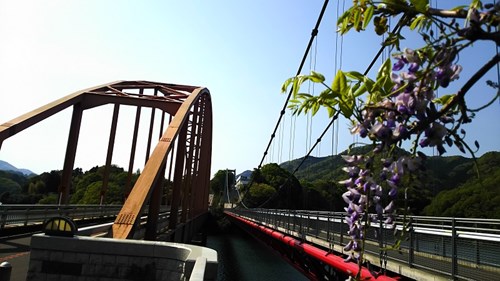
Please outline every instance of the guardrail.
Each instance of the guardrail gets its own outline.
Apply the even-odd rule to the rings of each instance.
[[[396,226],[397,234],[394,229],[383,224],[375,223],[371,224],[366,236],[366,252],[376,256],[380,256],[380,264],[392,260],[404,263],[413,268],[420,268],[448,276],[454,279],[473,280],[488,280],[493,275],[500,274],[500,219],[478,219],[410,216],[406,218],[407,226],[403,231],[403,218],[399,218]],[[231,212],[251,219],[272,228],[279,229],[304,240],[311,237],[325,241],[327,245],[337,245],[344,246],[348,243],[350,238],[347,234],[348,227],[344,220],[346,214],[338,212],[307,211],[301,210],[244,209],[232,209]],[[394,245],[397,241],[401,244],[397,251],[381,251],[382,248]],[[402,231],[404,236],[400,237]]]
[[[122,205],[29,205],[18,204],[14,205],[0,205],[0,230],[11,229],[18,227],[22,227],[32,225],[40,225],[48,219],[58,216],[66,216],[77,222],[83,220],[106,219],[113,220],[121,210]],[[178,220],[176,229],[168,229],[168,225],[170,217],[170,206],[161,205],[157,225],[157,232],[166,235],[175,235],[176,242],[182,242],[200,228],[203,223],[204,219],[200,220],[196,218],[188,223],[180,223],[180,216],[181,210],[179,210]],[[79,235],[89,236],[97,233],[105,235],[113,223],[106,223],[104,224],[85,227],[79,229]],[[134,236],[139,239],[143,238],[145,230],[143,226],[146,222],[148,211],[148,207],[146,206],[137,230]]]
[[[122,205],[16,205],[0,205],[0,230],[8,227],[25,226],[32,224],[40,224],[50,218],[57,216],[67,216],[74,220],[91,219],[103,218],[116,216],[121,209]]]

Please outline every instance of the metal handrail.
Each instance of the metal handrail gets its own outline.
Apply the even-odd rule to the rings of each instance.
[[[479,275],[493,272],[500,273],[500,219],[483,219],[413,216],[407,216],[405,226],[401,222],[403,217],[399,218],[396,226],[397,230],[406,232],[406,240],[400,241],[400,250],[388,255],[387,259],[405,263],[410,267],[420,268],[444,274],[456,279],[477,280],[487,280],[486,274],[483,278]],[[346,214],[341,212],[309,211],[303,210],[259,209],[232,209],[231,212],[263,224],[267,227],[295,234],[299,238],[306,240],[311,237],[342,246],[348,243],[347,231],[348,227],[344,220]],[[370,226],[373,233],[378,232],[377,237],[368,234],[367,240],[372,241],[373,248],[365,250],[378,256],[380,249],[378,245],[390,246],[398,239],[391,226],[373,222]],[[477,278],[469,276],[473,270],[473,274],[479,274]],[[379,236],[384,237],[383,242],[379,241]]]
[[[121,205],[33,205],[15,204],[11,205],[3,204],[0,207],[0,230],[8,227],[25,226],[33,224],[39,224],[52,217],[57,216],[67,216],[74,220],[89,219],[103,218],[116,216],[121,209]]]

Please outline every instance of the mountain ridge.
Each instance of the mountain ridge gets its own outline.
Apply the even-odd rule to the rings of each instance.
[[[0,160],[0,170],[5,171],[20,173],[26,176],[33,176],[37,175],[37,174],[28,169],[22,168],[18,168],[6,161]]]

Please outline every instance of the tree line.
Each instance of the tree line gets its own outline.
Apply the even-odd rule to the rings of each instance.
[[[7,171],[0,171],[0,201],[4,204],[57,204],[59,196],[59,187],[61,182],[62,170],[54,170],[49,172],[45,172],[39,175],[29,177],[17,172]],[[80,168],[73,169],[70,191],[70,204],[101,204],[101,191],[103,184],[105,166],[96,166],[85,172]],[[126,186],[133,186],[140,174],[140,170],[131,174],[129,180],[129,173],[122,168],[112,164],[110,169],[108,186],[102,204],[122,204],[126,195]],[[130,181],[129,185],[126,181]]]
[[[459,156],[452,156],[446,157],[436,156],[426,157],[425,164],[420,171],[414,175],[406,175],[403,179],[405,189],[399,192],[398,199],[399,213],[404,213],[403,206],[409,206],[408,213],[414,215],[485,218],[500,218],[500,152],[489,152],[476,159]],[[265,165],[259,170],[254,170],[250,186],[245,186],[240,189],[245,206],[252,207],[298,209],[336,211],[344,211],[345,203],[341,195],[346,191],[345,186],[339,183],[345,178],[346,172],[342,170],[344,165],[341,156],[331,156],[327,157],[309,157],[298,171],[292,177],[291,173],[302,159],[298,159],[280,164],[273,163]],[[217,202],[225,187],[226,170],[217,172],[211,182],[211,189],[215,196]],[[370,147],[357,147],[340,154],[360,155]],[[397,150],[394,155],[408,154],[403,150]],[[235,175],[230,173],[228,182],[233,182]],[[383,161],[374,161],[375,166]],[[406,205],[404,201],[405,195],[407,199]]]

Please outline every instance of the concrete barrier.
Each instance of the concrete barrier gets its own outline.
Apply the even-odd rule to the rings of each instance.
[[[81,236],[69,237],[49,236],[42,233],[32,236],[30,262],[27,280],[74,280],[78,281],[89,280],[123,280],[188,280],[199,256],[207,259],[203,280],[217,280],[217,251],[207,248],[193,245],[165,242],[134,240],[121,240],[108,238],[88,237]]]

